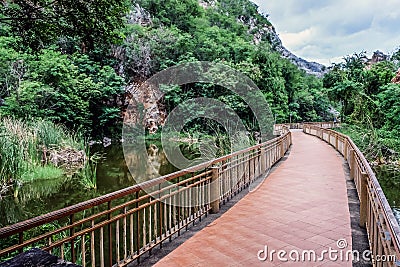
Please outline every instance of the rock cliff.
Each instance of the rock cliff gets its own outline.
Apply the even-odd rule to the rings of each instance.
[[[316,77],[321,77],[327,72],[327,68],[323,65],[316,62],[310,62],[293,54],[293,53],[283,46],[282,42],[275,30],[274,26],[265,26],[255,35],[256,41],[264,35],[265,35],[269,38],[272,48],[276,51],[280,53],[283,57],[288,59],[297,66],[308,74],[318,76]]]

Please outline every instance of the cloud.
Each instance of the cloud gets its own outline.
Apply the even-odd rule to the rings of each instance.
[[[337,62],[338,58],[358,52],[365,51],[371,53],[379,49],[386,53],[390,53],[400,45],[400,12],[398,0],[387,0],[383,1],[377,0],[303,0],[253,0],[259,5],[262,12],[270,15],[270,19],[281,38],[284,45],[295,54],[306,59],[326,64],[330,62]]]
[[[285,41],[285,45],[292,47],[298,47],[306,45],[306,44],[316,36],[316,29],[312,27],[304,30],[300,32],[290,33],[284,33],[280,34],[280,38]]]

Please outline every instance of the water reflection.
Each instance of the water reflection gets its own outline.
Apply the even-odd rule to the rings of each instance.
[[[140,153],[140,150],[135,149],[134,145],[128,149],[124,158],[122,146],[116,145],[98,150],[98,152],[103,153],[107,157],[98,165],[97,172],[97,184],[98,190],[104,193],[111,192],[156,178],[163,175],[171,173],[177,170],[168,161],[162,149],[156,144],[149,144],[147,147],[147,153]],[[131,166],[131,172],[129,171],[127,166]]]
[[[133,146],[126,157],[127,163],[133,166],[130,173],[126,164],[121,144],[112,145],[105,148],[101,146],[92,147],[92,152],[96,152],[104,156],[97,166],[96,177],[97,190],[86,190],[77,176],[67,176],[57,179],[42,180],[24,184],[19,190],[17,197],[9,196],[0,199],[0,227],[14,223],[59,209],[102,195],[146,181],[167,174],[171,173],[177,170],[168,161],[163,151],[157,143],[147,144],[147,153],[141,153]]]
[[[380,184],[388,201],[390,205],[393,209],[394,214],[400,225],[400,170],[393,166],[379,166],[374,168],[374,172],[375,171]]]
[[[59,209],[102,195],[168,174],[178,170],[169,163],[160,145],[156,143],[147,144],[147,153],[141,153],[133,146],[130,148],[125,160],[121,143],[113,145],[106,148],[99,146],[92,148],[92,152],[97,152],[105,157],[98,163],[96,176],[97,190],[91,190],[85,189],[78,178],[73,176],[67,176],[57,179],[42,180],[29,183],[20,188],[17,197],[7,196],[0,199],[0,227],[14,223]],[[393,211],[400,224],[400,170],[390,166],[375,167],[375,171],[384,192]],[[194,150],[186,146],[181,148],[184,154],[189,158],[196,155]],[[132,173],[129,172],[126,163],[130,164]]]

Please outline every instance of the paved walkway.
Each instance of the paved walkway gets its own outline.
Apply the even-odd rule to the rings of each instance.
[[[340,261],[341,253],[346,260],[346,252],[351,249],[351,232],[345,176],[342,166],[342,159],[332,147],[317,138],[295,131],[293,135],[293,145],[288,159],[279,166],[264,182],[255,192],[250,193],[219,218],[199,232],[157,263],[156,266],[315,266],[352,266],[351,261]],[[317,257],[324,256],[324,261],[308,261],[309,250],[315,251]],[[308,250],[304,254],[307,261],[299,262],[295,262],[290,258],[302,260],[304,250]],[[273,250],[283,250],[280,261],[276,252],[270,255]],[[338,240],[344,241],[338,245],[342,246],[347,245],[345,249],[339,250],[337,242]],[[266,245],[268,249],[268,257],[265,261],[259,260],[266,257],[265,249]],[[331,256],[323,251],[331,249]]]

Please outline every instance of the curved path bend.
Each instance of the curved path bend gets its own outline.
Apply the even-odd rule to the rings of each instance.
[[[352,266],[351,260],[346,262],[346,253],[351,250],[351,231],[345,174],[342,165],[343,159],[331,146],[317,138],[298,131],[292,131],[293,144],[289,157],[273,172],[269,176],[257,190],[250,193],[219,218],[189,239],[157,263],[155,266],[308,266]],[[282,250],[279,258],[277,252],[272,254],[272,250],[278,251]],[[268,258],[262,261],[266,256],[266,245],[268,250]],[[344,249],[338,249],[338,239],[340,244]],[[316,253],[316,262],[312,253]],[[308,260],[310,254],[312,261]]]

